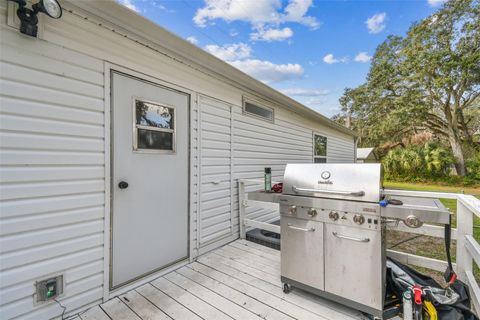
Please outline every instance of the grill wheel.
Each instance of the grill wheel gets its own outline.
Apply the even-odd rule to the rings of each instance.
[[[292,286],[290,284],[286,283],[284,283],[283,286],[283,292],[286,294],[290,293],[292,289]]]

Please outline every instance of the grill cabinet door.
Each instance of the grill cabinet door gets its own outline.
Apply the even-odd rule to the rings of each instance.
[[[323,223],[315,221],[298,219],[282,216],[281,219],[281,275],[285,277],[324,291],[324,284],[323,235]]]
[[[383,309],[383,277],[381,233],[379,230],[370,230],[330,224],[325,224],[325,291],[373,308],[379,310]],[[359,240],[369,238],[369,242],[362,242]]]

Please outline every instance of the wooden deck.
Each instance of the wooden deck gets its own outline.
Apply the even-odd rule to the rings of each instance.
[[[79,315],[76,319],[91,320],[115,320],[192,319],[273,319],[338,320],[367,319],[359,312],[296,289],[288,294],[283,294],[280,278],[280,252],[245,240],[238,240],[201,257],[196,262],[192,263],[127,293],[112,299]]]

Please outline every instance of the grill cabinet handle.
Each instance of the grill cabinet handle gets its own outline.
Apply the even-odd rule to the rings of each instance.
[[[292,224],[287,224],[288,228],[301,231],[308,232],[314,232],[315,230],[315,228],[303,228],[291,225]]]
[[[350,240],[358,242],[362,242],[365,243],[370,241],[370,239],[368,238],[358,238],[342,235],[341,235],[336,232],[332,232],[332,233],[335,237],[343,239]]]
[[[294,192],[301,192],[318,193],[333,194],[340,195],[344,195],[360,197],[365,195],[365,191],[358,191],[354,192],[348,191],[328,190],[313,189],[305,188],[299,188],[295,186],[292,187],[292,188]]]

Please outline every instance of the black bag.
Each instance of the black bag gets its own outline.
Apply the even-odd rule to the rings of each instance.
[[[400,298],[404,292],[415,284],[419,285],[425,293],[424,298],[432,302],[437,310],[439,320],[480,320],[470,309],[470,297],[468,288],[464,283],[457,279],[445,289],[433,279],[426,275],[420,273],[415,270],[388,257],[387,262],[387,294],[393,294]]]

